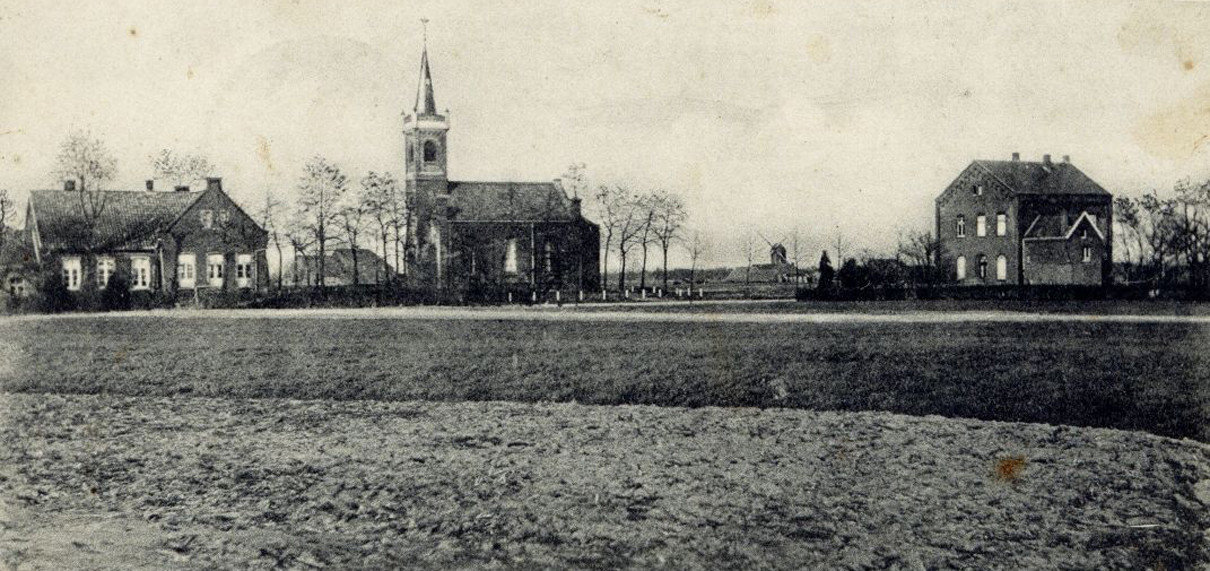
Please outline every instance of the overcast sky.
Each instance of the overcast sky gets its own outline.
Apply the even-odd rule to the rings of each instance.
[[[58,143],[72,128],[86,128],[107,142],[119,159],[118,188],[138,189],[150,174],[150,157],[163,147],[209,155],[232,196],[248,205],[265,191],[292,193],[303,161],[316,153],[329,157],[357,179],[368,170],[402,171],[401,112],[414,104],[421,47],[420,17],[429,17],[429,47],[438,107],[451,110],[450,177],[464,180],[550,180],[574,161],[586,163],[594,183],[620,182],[681,193],[690,206],[692,223],[714,241],[714,263],[741,262],[740,236],[757,230],[776,241],[798,228],[814,258],[837,231],[861,248],[890,253],[899,230],[932,228],[933,199],[972,159],[1071,154],[1073,162],[1114,194],[1136,194],[1186,176],[1210,177],[1210,4],[1103,3],[807,2],[410,2],[150,2],[60,3],[0,0],[0,188],[10,188],[22,201],[31,188],[60,186],[50,175]]]

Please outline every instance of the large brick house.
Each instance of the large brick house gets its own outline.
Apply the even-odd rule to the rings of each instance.
[[[405,188],[409,207],[409,269],[420,282],[443,288],[506,287],[525,287],[543,291],[552,289],[593,290],[600,287],[599,227],[582,216],[580,198],[569,198],[557,179],[551,182],[476,182],[448,180],[447,133],[450,127],[447,114],[438,114],[426,48],[422,53],[419,86],[414,110],[404,116],[405,162]]]
[[[1010,160],[977,160],[968,165],[936,200],[936,228],[941,254],[940,264],[958,284],[1020,284],[1102,285],[1109,279],[1112,259],[1112,195],[1064,158],[1056,163],[1046,154],[1040,162],[1022,161],[1015,152]]]
[[[268,234],[223,191],[220,178],[208,178],[205,190],[194,192],[183,186],[171,191],[156,191],[150,180],[145,191],[79,191],[70,180],[62,190],[32,190],[27,211],[26,225],[37,263],[44,268],[58,268],[69,291],[89,288],[105,289],[112,275],[122,275],[133,291],[196,295],[259,289],[268,286],[266,248]]]

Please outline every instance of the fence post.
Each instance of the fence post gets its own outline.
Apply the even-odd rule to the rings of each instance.
[[[536,290],[533,290],[531,295],[531,299],[533,303],[536,303],[537,299],[537,294]]]
[[[509,304],[512,304],[513,301],[512,296],[512,292],[508,292],[507,295],[507,299]]]
[[[556,290],[556,303],[561,303],[561,292],[560,290]]]

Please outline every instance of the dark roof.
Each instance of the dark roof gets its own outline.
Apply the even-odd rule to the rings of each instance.
[[[0,247],[0,267],[6,268],[28,264],[33,260],[34,255],[32,247],[29,241],[27,232],[7,226],[4,230],[4,238],[3,243]]]
[[[461,182],[449,181],[448,186],[451,197],[451,205],[457,209],[455,220],[498,221],[530,221],[539,220],[569,221],[577,219],[577,213],[560,186],[554,183],[512,182]]]
[[[1023,237],[1029,239],[1048,239],[1057,238],[1064,239],[1069,237],[1074,231],[1078,227],[1087,220],[1091,229],[1100,237],[1104,239],[1099,228],[1088,219],[1089,213],[1083,212],[1073,220],[1069,219],[1065,220],[1063,215],[1039,215],[1028,227]]]
[[[326,258],[324,265],[325,277],[345,279],[351,283],[353,272],[353,264],[352,251],[349,247],[325,251]],[[384,260],[374,251],[364,248],[357,248],[358,258],[359,281],[363,283],[369,283],[373,281],[384,264]],[[319,266],[317,253],[300,256],[304,267],[308,267],[313,271],[317,271]],[[394,269],[387,262],[388,273]]]
[[[1014,192],[1026,194],[1075,194],[1110,195],[1107,191],[1069,162],[1050,163],[1022,161],[977,160],[974,162],[984,167]]]
[[[155,234],[169,226],[204,193],[197,192],[100,191],[86,191],[85,198],[98,206],[100,214],[96,223],[95,248],[101,250],[130,249],[146,249],[154,247]],[[74,250],[83,249],[87,241],[84,225],[85,218],[79,191],[56,190],[34,190],[30,199],[42,248],[48,250]]]

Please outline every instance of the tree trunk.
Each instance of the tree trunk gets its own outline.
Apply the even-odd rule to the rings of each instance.
[[[621,270],[619,274],[619,291],[625,291],[626,266],[626,260],[627,258],[625,250],[620,250],[619,254],[621,259]]]
[[[355,234],[352,239],[353,244],[351,248],[351,253],[353,265],[353,273],[352,282],[354,286],[360,285],[359,282],[359,256],[358,249],[356,245]]]
[[[282,248],[279,242],[275,239],[274,241],[276,250],[278,255],[278,271],[277,288],[280,292],[283,286],[283,275],[284,271],[283,262],[283,255]]]
[[[662,287],[665,292],[668,290],[668,271],[667,256],[669,245],[666,241],[661,244],[662,248]]]
[[[645,290],[646,267],[648,255],[648,245],[645,241],[642,246],[642,259],[641,263],[640,286],[641,290]]]
[[[606,239],[604,246],[604,251],[601,270],[601,280],[600,280],[602,291],[607,290],[608,278],[608,265],[609,253],[612,240],[612,236],[610,234]]]
[[[390,285],[391,281],[391,278],[389,266],[388,240],[389,229],[382,227],[382,249],[383,273],[387,284]]]

